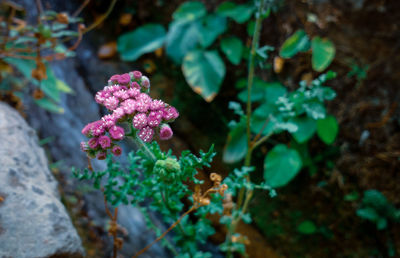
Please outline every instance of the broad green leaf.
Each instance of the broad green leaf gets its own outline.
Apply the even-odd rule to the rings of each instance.
[[[209,47],[217,38],[217,37],[227,30],[227,21],[225,17],[223,17],[216,15],[207,15],[207,16],[203,18],[200,22],[198,27],[199,33],[199,41],[201,45],[205,48]]]
[[[199,43],[199,21],[191,22],[187,22],[175,21],[170,24],[168,32],[166,39],[166,53],[175,63],[180,64],[184,56],[190,51],[194,50]]]
[[[284,58],[290,58],[297,54],[299,52],[308,50],[310,46],[309,38],[304,30],[297,30],[294,34],[287,39],[286,39],[281,48],[280,52],[280,56]]]
[[[327,117],[323,119],[317,120],[317,133],[320,138],[324,143],[328,144],[332,144],[334,141],[337,135],[338,131],[338,124],[336,118],[332,116],[327,116]]]
[[[335,47],[333,43],[328,39],[321,39],[321,38],[317,36],[312,39],[312,66],[314,70],[320,72],[326,69],[331,63],[332,62],[335,55]]]
[[[317,231],[317,227],[315,225],[312,221],[307,220],[305,221],[304,221],[298,225],[297,230],[299,233],[306,234],[313,234]]]
[[[296,117],[290,120],[295,124],[296,124],[298,128],[296,132],[292,133],[293,136],[298,143],[303,143],[309,140],[314,134],[316,130],[316,121],[310,117],[306,116],[307,117]]]
[[[239,123],[229,132],[226,145],[225,144],[223,155],[223,161],[227,163],[234,163],[239,161],[243,159],[245,156],[248,148],[247,143],[246,129],[246,125],[245,121],[243,121]]]
[[[367,207],[365,208],[361,208],[356,211],[357,216],[361,217],[361,218],[369,220],[373,222],[375,222],[379,219],[379,215],[376,210],[371,207]]]
[[[222,51],[226,56],[230,62],[236,65],[238,65],[240,62],[242,56],[243,44],[241,40],[238,38],[234,36],[222,39],[221,44],[220,46]]]
[[[222,60],[217,51],[208,51],[196,50],[188,53],[185,57],[182,66],[183,73],[185,78],[188,83],[196,93],[201,95],[207,102],[211,102],[214,98],[218,92],[225,75],[225,66]]]
[[[57,113],[61,114],[64,113],[64,109],[52,101],[51,99],[47,98],[41,98],[43,99],[34,100],[36,104],[42,108],[43,108],[51,112]]]
[[[302,163],[301,158],[297,151],[293,149],[289,149],[286,145],[278,144],[272,150],[268,152],[264,162],[264,178],[267,184],[273,188],[282,187],[289,183],[298,173],[302,167]]]
[[[238,23],[241,24],[249,20],[252,15],[254,11],[254,6],[249,4],[238,5],[232,2],[228,1],[225,2],[219,5],[216,11],[219,14],[228,17],[232,19]]]
[[[285,95],[287,91],[286,89],[281,83],[277,82],[266,82],[256,77],[253,83],[253,84],[251,96],[251,100],[252,102],[263,101],[273,104],[277,101],[278,98]],[[243,102],[247,102],[247,90],[244,90],[238,94],[238,98]]]
[[[174,20],[189,21],[191,21],[199,18],[205,15],[207,11],[203,3],[198,1],[190,1],[184,3],[180,5],[176,11],[172,15]]]
[[[120,36],[117,41],[117,48],[120,54],[122,60],[127,61],[133,61],[139,58],[141,55],[152,52],[161,47],[165,40],[166,32],[163,26],[159,24],[147,24],[131,32],[126,33]]]

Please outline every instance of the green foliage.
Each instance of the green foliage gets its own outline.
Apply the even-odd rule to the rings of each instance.
[[[312,65],[313,69],[320,72],[326,69],[331,63],[334,57],[336,52],[334,44],[328,39],[321,39],[321,38],[317,36],[312,39]]]
[[[320,138],[324,143],[328,144],[332,144],[334,141],[338,132],[338,124],[336,118],[332,116],[327,116],[323,119],[319,119],[317,122],[317,133]]]
[[[333,60],[335,56],[336,50],[333,42],[326,38],[322,39],[318,36],[314,37],[311,42],[308,36],[304,30],[298,30],[285,41],[280,50],[280,56],[284,58],[290,58],[294,57],[297,53],[302,52],[307,52],[311,46],[312,54],[312,67],[315,71],[322,72],[330,65]]]
[[[361,218],[369,221],[376,224],[376,227],[379,231],[387,228],[389,221],[399,222],[400,216],[400,210],[395,208],[386,198],[382,193],[374,189],[370,189],[365,191],[360,207],[357,209],[356,214]]]
[[[183,73],[188,83],[196,93],[200,94],[206,101],[210,102],[215,96],[218,92],[223,79],[225,75],[225,66],[217,51],[203,51],[197,50],[188,53],[185,57],[182,66]]]
[[[154,229],[159,236],[162,232],[152,223],[148,214],[152,211],[160,213],[165,223],[170,224],[176,221],[185,209],[184,200],[194,192],[189,188],[188,183],[201,184],[203,182],[195,178],[198,169],[209,166],[215,154],[213,145],[207,152],[200,151],[198,157],[189,151],[182,151],[180,158],[173,156],[170,151],[164,153],[157,143],[154,142],[137,151],[128,154],[129,166],[125,167],[113,160],[110,155],[107,159],[107,169],[103,171],[96,171],[92,172],[85,169],[82,173],[76,170],[73,171],[74,176],[81,180],[92,180],[95,189],[104,189],[104,193],[108,202],[115,206],[122,204],[130,204],[139,208],[145,216],[148,226]],[[214,196],[213,200],[209,205],[201,207],[195,212],[197,219],[192,222],[187,216],[181,221],[178,227],[174,228],[174,241],[180,251],[175,251],[173,246],[166,244],[174,253],[178,252],[180,257],[210,257],[210,254],[199,251],[199,244],[204,244],[208,237],[215,232],[210,222],[205,215],[209,213],[222,212],[220,197]]]
[[[121,55],[121,59],[127,61],[134,61],[142,55],[148,53],[152,52],[159,48],[163,45],[166,36],[166,32],[163,26],[158,24],[147,24],[131,32],[125,34],[118,38],[117,47]]]
[[[313,234],[317,232],[317,228],[313,222],[309,220],[305,220],[307,221],[304,221],[298,225],[297,230],[299,233],[307,235]]]
[[[280,52],[280,56],[284,58],[291,58],[297,54],[299,52],[307,51],[310,47],[310,41],[305,31],[303,30],[298,30],[284,42],[281,48]]]
[[[246,4],[238,5],[232,2],[228,1],[226,1],[219,5],[216,12],[221,15],[224,16],[228,17],[232,19],[236,22],[240,24],[244,23],[245,22],[250,19],[255,10],[254,6],[249,4]]]
[[[246,154],[248,147],[247,145],[246,126],[245,120],[242,120],[242,121],[234,125],[230,132],[229,131],[227,142],[224,150],[223,157],[223,161],[227,163],[234,163],[239,161],[243,159]]]
[[[242,41],[239,38],[235,37],[229,37],[221,40],[221,50],[226,56],[230,62],[236,65],[240,63],[242,55],[243,45]]]
[[[274,188],[285,186],[287,184],[295,177],[300,170],[302,166],[302,161],[300,156],[296,150],[288,148],[287,146],[282,144],[277,144],[273,149],[269,151],[265,159],[264,164],[264,176],[265,182],[269,185]]]

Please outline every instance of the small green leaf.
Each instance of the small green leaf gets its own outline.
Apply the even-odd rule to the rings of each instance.
[[[327,116],[327,117],[323,119],[317,120],[317,133],[320,138],[324,143],[328,144],[332,144],[334,141],[337,135],[338,131],[338,124],[336,118],[332,116]]]
[[[226,56],[230,62],[236,65],[238,65],[240,62],[242,56],[243,44],[241,40],[239,38],[235,37],[230,37],[222,39],[221,44],[220,46],[222,51]]]
[[[188,53],[185,57],[182,66],[183,73],[187,82],[197,94],[200,94],[207,102],[211,102],[219,91],[220,86],[224,78],[226,70],[223,62],[217,51],[208,51],[196,50]]]
[[[180,5],[176,11],[172,15],[174,20],[189,21],[191,21],[199,18],[205,15],[206,13],[206,9],[203,3],[198,1],[189,1],[191,2],[186,2]]]
[[[313,234],[317,231],[317,227],[315,225],[312,221],[307,220],[298,225],[297,230],[300,233],[310,235],[308,234]]]
[[[312,39],[312,66],[314,70],[320,72],[326,69],[331,63],[332,62],[335,55],[335,47],[331,40],[325,39],[321,39],[321,38],[317,36]]]
[[[298,126],[298,128],[296,132],[292,133],[293,136],[298,143],[303,143],[309,140],[314,134],[316,130],[316,124],[315,120],[311,118],[306,116],[307,117],[296,117],[290,120],[292,122]]]
[[[56,104],[56,103],[51,100],[52,99],[46,98],[40,98],[42,99],[35,100],[35,103],[42,108],[43,108],[51,112],[57,113],[61,114],[64,113],[64,109]]]
[[[159,24],[147,24],[131,32],[126,33],[119,37],[117,43],[117,48],[121,56],[121,59],[125,61],[133,61],[137,59],[142,55],[154,51],[162,46],[165,40],[166,32],[163,26]]]
[[[302,163],[301,158],[297,151],[293,149],[289,149],[286,145],[278,144],[272,150],[268,152],[264,162],[264,178],[267,184],[273,188],[282,187],[289,183],[298,173],[302,167]]]
[[[234,163],[239,161],[243,159],[245,156],[248,148],[247,143],[246,129],[246,125],[245,121],[239,123],[229,132],[226,145],[225,146],[223,154],[223,161],[227,163]]]
[[[238,23],[241,24],[249,20],[252,15],[254,11],[254,6],[245,4],[241,5],[236,5],[235,3],[228,1],[226,1],[219,5],[216,11],[219,14],[228,17],[232,19]]]
[[[58,79],[56,79],[56,86],[58,90],[66,93],[72,93],[74,92],[65,82]]]
[[[304,30],[297,30],[294,34],[287,39],[286,40],[283,44],[280,51],[280,56],[284,58],[290,58],[297,54],[299,52],[308,50],[310,46],[309,38]]]

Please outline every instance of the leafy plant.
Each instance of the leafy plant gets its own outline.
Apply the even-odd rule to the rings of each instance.
[[[365,191],[360,207],[357,209],[356,214],[361,218],[369,221],[376,224],[376,227],[379,231],[387,228],[389,221],[398,222],[400,218],[400,210],[395,208],[386,198],[382,193],[377,190],[370,189]]]

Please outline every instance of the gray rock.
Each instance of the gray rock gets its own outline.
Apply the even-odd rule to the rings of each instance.
[[[43,150],[39,145],[35,132],[15,110],[3,103],[0,103],[0,196],[4,199],[0,204],[0,257],[32,258],[39,257],[83,257],[84,253],[80,239],[60,199],[57,187],[57,182],[49,170],[47,159]]]

